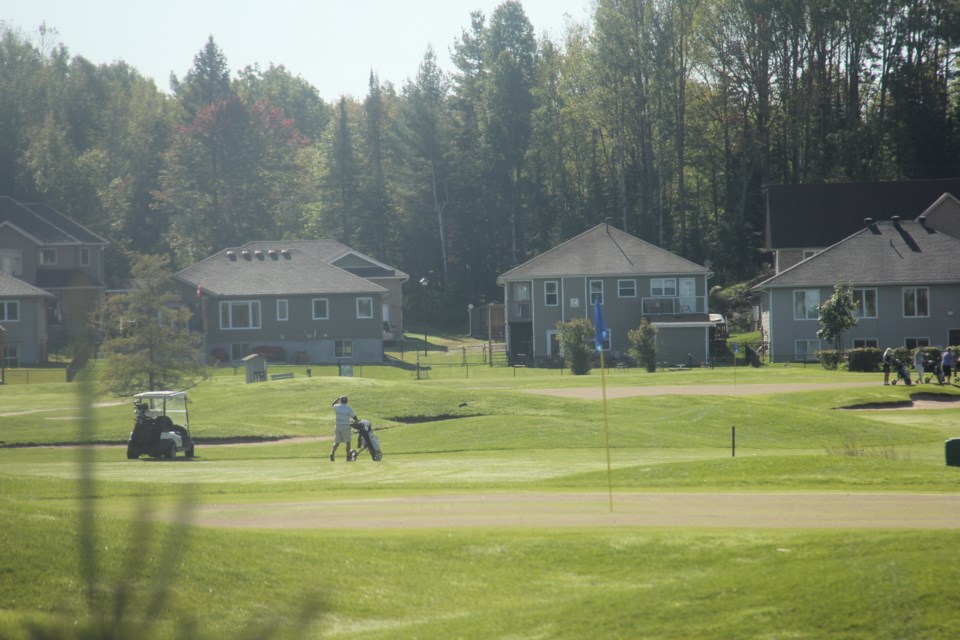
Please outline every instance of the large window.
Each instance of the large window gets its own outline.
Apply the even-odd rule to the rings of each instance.
[[[90,266],[90,249],[87,247],[80,247],[79,250],[79,266]]]
[[[39,264],[44,266],[55,265],[57,264],[57,253],[56,249],[50,248],[43,248],[39,250],[38,257]]]
[[[902,289],[903,299],[903,316],[907,318],[929,317],[929,291],[927,287],[906,287]]]
[[[653,278],[651,281],[651,297],[676,297],[677,293],[677,289],[676,278]]]
[[[221,329],[259,329],[261,326],[260,301],[224,301],[220,303],[220,323]]]
[[[854,304],[853,315],[856,318],[877,318],[877,289],[853,289],[852,294]]]
[[[280,299],[276,301],[276,313],[278,321],[288,321],[289,317],[289,305],[287,299]]]
[[[20,310],[19,301],[12,300],[8,301],[4,301],[0,300],[0,322],[16,322],[20,320]]]
[[[356,314],[358,319],[369,319],[373,318],[373,307],[374,309],[373,298],[369,297],[358,297],[356,300]]]
[[[0,272],[10,275],[17,276],[21,275],[22,271],[22,254],[20,250],[16,249],[0,249]]]
[[[795,340],[795,356],[797,360],[804,361],[817,360],[817,353],[820,349],[820,340],[816,339],[809,340]]]
[[[853,349],[864,348],[878,348],[879,343],[877,338],[865,338],[861,339],[853,339]]]
[[[555,307],[559,305],[559,285],[558,281],[544,281],[544,305],[550,307]]]
[[[815,320],[819,318],[818,308],[820,304],[820,291],[817,289],[809,289],[805,290],[796,290],[793,292],[794,300],[794,320]]]
[[[329,308],[328,299],[312,299],[312,319],[317,320],[324,320],[329,318]]]
[[[636,281],[632,279],[626,279],[624,280],[618,280],[618,297],[623,298],[636,298]]]
[[[334,340],[335,358],[353,358],[352,340]]]
[[[930,347],[930,342],[929,338],[923,337],[904,337],[904,345],[906,349],[913,350],[922,347]]]
[[[603,280],[589,280],[589,288],[590,302],[591,306],[598,302],[602,305],[604,304],[603,293]]]

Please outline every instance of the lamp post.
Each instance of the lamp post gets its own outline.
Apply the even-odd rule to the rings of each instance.
[[[471,303],[467,305],[468,315],[468,337],[472,337],[472,312],[475,306]]]
[[[423,311],[426,314],[428,310],[427,308],[426,289],[429,284],[429,279],[425,276],[420,279],[420,284],[423,288],[424,294],[424,301],[423,305],[424,307]],[[423,345],[424,357],[428,356],[427,355],[427,334],[426,315],[424,317],[424,340]]]

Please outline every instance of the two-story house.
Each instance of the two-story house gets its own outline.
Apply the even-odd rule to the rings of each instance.
[[[253,352],[264,353],[281,360],[317,363],[348,363],[355,364],[383,362],[384,325],[392,317],[401,322],[402,300],[400,290],[406,274],[332,241],[314,241],[252,242],[236,248],[228,248],[176,274],[183,298],[196,306],[197,328],[203,330],[206,354],[214,358],[237,361]]]
[[[657,327],[657,361],[672,364],[700,363],[707,361],[710,351],[710,330],[713,326],[708,313],[708,279],[713,275],[708,269],[606,224],[600,224],[499,276],[498,284],[504,287],[507,349],[514,359],[552,359],[559,354],[557,323],[579,318],[592,319],[594,301],[601,302],[609,335],[607,347],[614,356],[625,354],[630,347],[627,332],[638,327],[643,317]]]
[[[0,308],[4,309],[0,322],[5,327],[8,358],[13,357],[21,364],[35,364],[44,362],[50,349],[65,345],[79,331],[83,331],[89,324],[89,315],[106,291],[103,252],[108,243],[105,239],[49,206],[35,203],[25,204],[4,196],[0,198],[0,273],[8,277],[0,287]],[[35,308],[38,300],[43,300],[43,310]],[[35,321],[43,324],[42,328],[32,326]]]

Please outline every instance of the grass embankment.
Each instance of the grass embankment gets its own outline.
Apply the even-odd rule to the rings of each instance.
[[[168,513],[184,492],[199,505],[242,503],[269,511],[276,502],[370,500],[450,493],[583,491],[606,494],[603,406],[598,401],[532,395],[526,388],[599,386],[599,374],[577,379],[551,370],[500,370],[500,377],[414,380],[370,367],[358,378],[306,377],[247,386],[228,370],[193,390],[192,424],[199,442],[196,461],[126,461],[122,449],[10,448],[15,444],[74,442],[83,412],[66,384],[2,387],[0,475],[0,637],[28,637],[31,621],[66,638],[97,626],[126,625],[157,638],[195,619],[194,636],[235,637],[245,627],[252,637],[270,635],[367,638],[459,637],[658,638],[801,637],[886,638],[952,638],[958,570],[949,559],[960,537],[958,531],[637,528],[608,526],[439,528],[332,531],[242,530],[152,523],[137,510],[149,501]],[[878,386],[759,396],[720,397],[701,395],[624,398],[608,402],[613,491],[869,491],[956,492],[960,471],[943,464],[943,441],[958,434],[955,408],[889,413],[837,411],[843,405],[902,401],[922,389]],[[384,462],[329,463],[329,442],[313,440],[257,446],[203,446],[204,438],[326,436],[332,432],[329,404],[340,392],[381,431]],[[607,385],[731,384],[730,369],[655,374],[611,372]],[[848,381],[859,377],[797,366],[737,372],[737,383]],[[133,412],[126,398],[120,404],[93,408],[92,439],[122,443],[130,429]],[[79,457],[88,457],[93,489],[80,485]],[[103,590],[86,598],[84,574]],[[730,426],[737,426],[737,457],[731,457]],[[311,611],[311,625],[297,615],[301,606]],[[116,637],[137,637],[129,627]],[[102,615],[84,616],[98,604]],[[109,622],[116,606],[120,623]]]

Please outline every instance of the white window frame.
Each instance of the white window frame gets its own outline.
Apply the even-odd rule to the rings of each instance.
[[[637,298],[637,287],[635,279],[620,279],[618,282],[618,298]],[[625,291],[624,285],[627,284],[629,288]]]
[[[42,266],[54,266],[58,264],[58,256],[56,248],[38,248],[38,264]]]
[[[559,306],[559,281],[555,280],[544,281],[544,306],[549,307],[555,307]],[[551,286],[553,290],[551,291]]]
[[[852,344],[854,349],[861,348],[879,348],[879,342],[877,338],[854,338]]]
[[[260,329],[262,324],[260,300],[229,300],[227,301],[221,301],[219,306],[220,316],[220,330],[245,330]],[[247,311],[249,322],[247,326],[233,326],[233,309],[237,308],[247,306]]]
[[[287,299],[278,299],[276,302],[276,315],[277,321],[283,322],[289,320],[289,303]]]
[[[329,298],[316,298],[311,300],[311,316],[313,320],[328,320],[330,316],[329,302]],[[323,315],[317,315],[317,304],[323,302]]]
[[[588,281],[588,286],[589,302],[592,307],[598,301],[602,306],[604,303],[604,281],[601,279],[593,279]]]
[[[916,337],[904,336],[904,347],[912,351],[914,349],[931,346],[929,337]]]
[[[85,267],[90,266],[91,262],[91,255],[89,247],[80,247],[78,251],[78,259],[79,265]]]
[[[820,289],[797,289],[793,290],[793,319],[797,321],[812,320],[819,320],[819,307],[821,303],[820,294]],[[798,316],[798,295],[803,294],[803,306],[806,311],[806,316]],[[807,301],[807,297],[814,293],[816,299],[816,303],[811,305]]]
[[[930,292],[929,287],[921,286],[916,287],[902,287],[902,308],[903,318],[928,318],[930,307]],[[913,294],[914,314],[908,314],[908,294]],[[923,293],[924,309],[922,314],[917,312],[919,307],[920,296],[918,294],[922,291]]]
[[[357,319],[372,319],[374,316],[374,312],[373,297],[358,297],[355,304],[356,308],[356,315]],[[363,313],[361,311],[361,304],[369,306],[367,312]]]
[[[2,272],[2,267],[5,260],[11,261],[12,265],[11,273],[8,275],[18,276],[22,275],[22,251],[18,249],[0,249],[0,272]]]
[[[660,298],[664,297],[668,297],[672,298],[677,297],[677,278],[673,277],[674,278],[651,278],[650,285],[651,297],[656,297]]]
[[[0,322],[9,323],[19,322],[21,318],[20,302],[17,300],[0,300]],[[12,309],[16,310],[12,315],[10,311]]]
[[[797,339],[795,342],[795,356],[798,360],[809,361],[817,359],[817,353],[821,348],[821,339]],[[801,352],[801,344],[805,346]],[[814,349],[810,349],[811,345],[815,345]]]
[[[856,306],[853,311],[853,317],[860,319],[873,319],[877,318],[878,292],[876,288],[856,288],[852,290],[853,300]],[[872,315],[867,315],[868,309],[866,304],[868,295],[872,293],[873,303]],[[858,292],[861,297],[859,301],[857,299]]]
[[[353,358],[353,339],[336,339],[334,342],[334,358]]]

